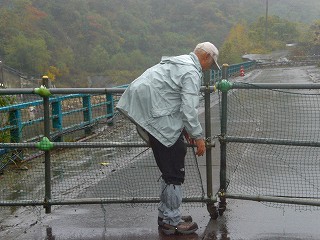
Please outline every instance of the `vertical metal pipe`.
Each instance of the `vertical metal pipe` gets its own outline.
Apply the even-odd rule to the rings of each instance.
[[[107,107],[107,111],[106,115],[107,113],[108,124],[109,126],[113,126],[114,124],[113,118],[114,116],[114,99],[112,94],[111,93],[107,93],[106,95]]]
[[[210,71],[206,71],[205,73],[204,71],[204,80],[205,86],[206,86],[204,99],[205,103],[205,128],[206,148],[206,167],[207,187],[207,195],[210,199],[213,195],[213,187],[212,178],[213,180],[212,173],[212,157],[211,130],[211,122],[210,101],[210,88],[209,90],[210,84]]]
[[[225,191],[226,189],[226,143],[224,140],[227,130],[227,91],[222,91],[221,108],[221,126],[220,147],[220,191]],[[230,67],[226,64],[224,64],[222,68],[222,78],[227,80],[228,76],[228,67]]]
[[[10,110],[9,113],[9,119],[10,125],[15,127],[15,128],[10,130],[10,142],[13,143],[20,143],[22,139],[22,122],[21,109],[17,109],[13,110]],[[14,155],[17,155],[22,161],[23,157],[23,150],[21,149],[17,149],[17,153]]]
[[[1,86],[4,86],[4,78],[3,69],[3,64],[1,60],[0,62],[0,83],[2,83],[3,85]]]
[[[14,129],[11,129],[10,132],[10,142],[14,143],[18,143],[21,142],[22,138],[22,122],[21,109],[15,109],[9,111],[9,121],[11,126],[14,126]]]
[[[51,197],[51,166],[50,151],[45,151],[45,200],[44,198],[45,203],[44,208],[45,206],[45,212],[47,213],[51,213],[51,207],[50,203]],[[50,112],[49,97],[43,97],[44,117],[44,136],[48,138],[50,141]],[[49,80],[47,76],[43,76],[42,81],[42,85],[48,88],[49,86]]]
[[[62,142],[63,141],[63,137],[61,133],[63,129],[63,125],[62,108],[62,104],[60,100],[56,102],[52,102],[52,115],[54,115],[53,119],[52,120],[52,124],[53,128],[57,129],[59,131],[59,135],[56,137],[54,141],[58,142]]]
[[[92,134],[92,126],[90,126],[90,125],[92,121],[92,110],[91,99],[91,95],[87,95],[82,98],[83,102],[83,107],[86,108],[83,112],[83,116],[85,124],[86,123],[88,123],[89,127],[86,127],[84,132],[85,132],[86,135],[88,135]]]
[[[265,46],[268,46],[268,0],[266,0],[266,9],[265,24]]]

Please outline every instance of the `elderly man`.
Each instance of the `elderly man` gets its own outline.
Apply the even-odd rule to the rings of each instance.
[[[185,136],[188,142],[196,145],[197,149],[196,154],[201,157],[205,151],[205,142],[203,138],[203,132],[198,117],[199,96],[202,77],[202,71],[207,70],[213,67],[220,69],[217,60],[219,52],[217,48],[210,42],[204,42],[198,44],[190,54],[171,57],[163,57],[159,63],[148,69],[139,77],[130,84],[120,99],[117,106],[118,110],[126,116],[141,129],[152,149],[158,167],[161,172],[162,181],[161,188],[158,219],[158,223],[163,232],[168,235],[177,233],[184,234],[191,234],[198,229],[197,223],[193,222],[191,216],[182,216],[179,208],[182,202],[182,192],[181,185],[183,184],[185,175],[184,164],[185,156],[187,151],[183,136]]]

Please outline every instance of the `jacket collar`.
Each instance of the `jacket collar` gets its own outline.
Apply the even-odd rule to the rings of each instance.
[[[193,61],[197,69],[201,72],[202,70],[202,68],[198,58],[192,51],[189,55],[191,56],[191,58]]]

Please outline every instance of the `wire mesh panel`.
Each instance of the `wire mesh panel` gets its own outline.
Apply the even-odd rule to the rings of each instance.
[[[18,203],[25,202],[29,202],[31,206],[33,202],[40,202],[44,200],[44,184],[38,184],[44,181],[44,159],[41,157],[36,158],[31,161],[27,162],[23,162],[20,155],[22,153],[17,150],[9,152],[6,156],[6,160],[4,161],[9,161],[11,163],[6,168],[2,170],[0,177],[0,196],[1,202],[14,202]]]
[[[66,199],[87,198],[120,199],[132,199],[136,198],[153,199],[159,197],[160,179],[161,175],[153,156],[152,150],[148,147],[135,147],[92,148],[80,148],[69,150],[65,150],[52,154],[53,172],[55,176],[52,187],[53,194],[52,198],[57,201],[62,201]],[[89,140],[95,142],[110,142],[115,141],[129,144],[138,142],[143,143],[138,134],[135,125],[118,114],[113,125],[101,130],[101,134]],[[197,165],[197,161],[193,151],[189,148],[186,159],[186,180],[184,193],[185,197],[196,197],[200,198],[204,196],[201,178]]]
[[[27,103],[19,102],[19,95],[13,95],[9,96],[1,96],[0,99],[1,104],[0,117],[0,143],[17,143],[38,140],[41,134],[43,134],[43,113],[42,100],[36,100],[31,103]],[[10,169],[13,167],[13,171],[21,169],[21,165],[26,160],[33,157],[37,150],[36,151],[29,149],[20,149],[0,148],[0,175],[7,172],[3,170],[8,166],[12,165]],[[34,97],[23,97],[26,99],[34,100]],[[2,177],[3,181],[7,180],[3,175]],[[26,169],[27,169],[27,166],[22,166]]]
[[[250,195],[255,195],[320,199],[320,168],[319,164],[320,148],[313,145],[320,142],[319,132],[320,126],[320,113],[319,109],[320,103],[320,97],[319,90],[287,90],[283,91],[277,90],[253,89],[239,89],[228,92],[228,105],[227,136],[247,138],[258,140],[265,139],[274,143],[266,144],[249,143],[245,140],[237,142],[228,142],[227,147],[227,169],[228,193]],[[309,145],[293,146],[292,141],[310,143]],[[275,144],[278,140],[282,141],[281,145]],[[268,203],[277,206],[281,206],[281,204]],[[298,208],[306,208],[299,206],[294,206]]]
[[[318,121],[320,114],[318,110],[320,106],[320,95],[315,93],[317,90],[311,91],[305,90],[297,91],[299,90],[291,91],[268,90],[256,89],[243,89],[231,92],[228,96],[228,135],[244,136],[248,137],[265,138],[318,141],[320,139],[316,131],[320,129],[320,125]]]
[[[129,121],[116,111],[110,109],[110,104],[116,104],[121,94],[115,94],[112,98],[107,94],[90,95],[78,94],[76,95],[54,96],[50,98],[49,112],[50,140],[60,143],[59,147],[50,151],[50,177],[51,201],[57,204],[70,200],[84,199],[96,199],[113,200],[142,199],[152,202],[159,197],[160,182],[158,181],[161,176],[153,156],[152,150],[148,147],[137,147],[136,144],[145,145],[136,130],[136,126]],[[32,148],[4,148],[0,153],[1,169],[0,203],[43,203],[46,195],[45,182],[45,168],[46,160],[43,152],[34,147]],[[23,103],[3,109],[0,116],[4,120],[0,127],[2,134],[8,133],[6,142],[29,143],[38,143],[44,135],[43,112],[43,101],[39,101]],[[204,192],[195,154],[193,148],[188,148],[186,160],[186,176],[184,197],[204,199]],[[68,143],[78,142],[82,146],[69,148]],[[119,146],[107,147],[115,141]],[[13,142],[13,136],[18,137]],[[99,147],[93,145],[98,143]]]

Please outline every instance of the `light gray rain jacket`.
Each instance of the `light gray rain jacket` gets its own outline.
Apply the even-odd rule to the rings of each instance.
[[[130,120],[139,125],[151,134],[163,144],[168,147],[172,146],[176,142],[184,127],[191,137],[197,139],[202,137],[202,128],[199,121],[198,116],[199,97],[202,75],[202,69],[199,60],[192,51],[189,55],[184,55],[172,57],[162,57],[161,62],[145,71],[142,75],[133,81],[127,88],[121,97],[117,106],[118,110],[127,116]]]

